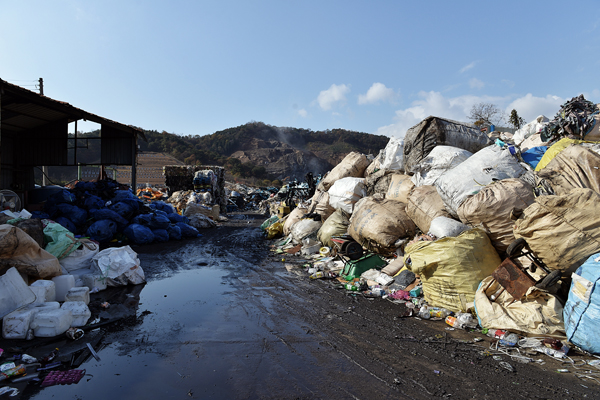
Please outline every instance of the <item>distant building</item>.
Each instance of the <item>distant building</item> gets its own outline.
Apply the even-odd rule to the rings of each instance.
[[[137,171],[136,178],[138,187],[143,187],[147,184],[160,187],[165,186],[165,177],[163,173],[163,167],[167,165],[184,165],[184,163],[169,155],[163,153],[153,152],[139,152],[137,158]],[[116,180],[121,183],[131,185],[131,167],[127,166],[118,166],[116,169]]]

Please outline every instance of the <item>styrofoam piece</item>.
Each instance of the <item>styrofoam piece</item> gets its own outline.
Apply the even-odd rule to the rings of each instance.
[[[73,321],[73,317],[71,311],[68,309],[55,309],[51,310],[47,310],[39,311],[34,317],[30,327],[33,329],[35,337],[52,337],[60,335],[66,332],[67,329],[70,328]]]
[[[16,268],[13,267],[8,269],[4,275],[0,276],[0,318],[23,306],[33,303],[36,299],[36,297],[32,290],[26,284]]]
[[[37,303],[51,302],[56,301],[56,288],[55,283],[51,280],[42,280],[44,279],[33,282],[30,286],[30,288],[36,295],[40,292],[40,287],[44,294],[43,300],[39,301],[41,299],[36,300],[36,304]]]
[[[56,301],[61,302],[65,300],[65,296],[69,289],[75,286],[75,277],[72,275],[63,275],[52,278],[52,280],[55,284],[56,289],[55,294],[56,292]]]
[[[72,318],[71,327],[80,327],[85,325],[91,316],[91,312],[85,302],[81,301],[66,301],[61,305],[61,310],[67,310],[71,312]]]
[[[25,307],[14,311],[4,316],[2,327],[2,335],[4,339],[26,339],[29,328],[34,316],[38,313],[35,307]]]
[[[65,298],[65,302],[83,302],[87,305],[90,301],[90,297],[89,295],[90,289],[87,287],[73,287],[66,293]]]

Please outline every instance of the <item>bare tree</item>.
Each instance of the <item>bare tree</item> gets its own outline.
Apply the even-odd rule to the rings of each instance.
[[[481,102],[472,106],[468,119],[478,126],[487,125],[500,125],[504,122],[506,117],[504,112],[494,104]]]

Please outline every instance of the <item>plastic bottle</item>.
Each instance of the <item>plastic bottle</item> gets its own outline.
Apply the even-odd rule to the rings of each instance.
[[[500,339],[501,339],[505,336],[507,332],[502,330],[492,329],[488,329],[487,332],[482,332],[485,334],[489,337]]]
[[[455,328],[459,329],[463,329],[464,326],[463,325],[456,317],[451,316],[447,316],[445,319],[445,322],[449,325]]]
[[[359,291],[359,287],[354,285],[355,284],[348,283],[344,285],[344,287],[345,289],[351,291]]]
[[[502,339],[500,340],[500,344],[504,346],[511,347],[512,347],[516,346],[519,340],[519,338],[517,334],[513,333],[506,333]]]
[[[431,318],[445,318],[451,314],[452,313],[451,311],[444,308],[438,307],[429,307],[428,310]]]
[[[431,317],[428,307],[424,305],[424,306],[421,307],[419,311],[418,316],[424,319],[430,319]]]
[[[0,372],[0,381],[16,376],[20,375],[25,374],[26,371],[24,363],[11,368]]]
[[[334,278],[338,275],[336,273],[329,271],[318,271],[309,276],[310,279],[333,278]]]
[[[455,315],[455,316],[457,320],[462,326],[463,329],[468,328],[474,328],[477,326],[477,322],[473,319],[473,315],[470,313],[464,313],[460,312]]]

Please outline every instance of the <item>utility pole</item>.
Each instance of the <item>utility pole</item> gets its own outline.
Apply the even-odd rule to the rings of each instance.
[[[43,78],[39,78],[39,87],[40,95],[44,95],[43,84]]]

